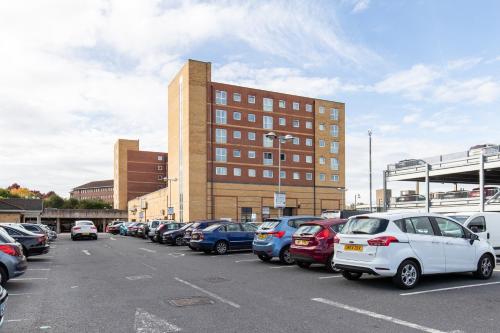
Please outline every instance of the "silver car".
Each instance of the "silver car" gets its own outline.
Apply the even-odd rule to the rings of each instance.
[[[158,240],[156,236],[156,231],[158,227],[162,224],[168,223],[174,221],[168,220],[154,220],[149,222],[148,223],[148,238],[154,242],[157,242]]]
[[[71,230],[71,239],[74,240],[85,238],[88,238],[96,240],[98,239],[98,236],[97,229],[92,221],[88,220],[77,220]]]

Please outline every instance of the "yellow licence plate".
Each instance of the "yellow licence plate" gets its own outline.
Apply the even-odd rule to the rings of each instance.
[[[267,237],[267,235],[265,234],[258,234],[258,239],[266,239]]]
[[[308,245],[309,242],[306,240],[295,240],[295,244],[298,245]]]
[[[361,245],[344,245],[344,250],[347,251],[353,251],[362,252],[363,250],[363,246]]]

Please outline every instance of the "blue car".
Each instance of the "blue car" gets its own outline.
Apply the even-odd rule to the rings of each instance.
[[[128,235],[128,227],[134,223],[135,222],[125,222],[121,224],[119,228],[119,234],[122,235]]]
[[[324,218],[313,216],[287,216],[275,219],[267,219],[258,229],[253,240],[252,251],[263,261],[269,261],[274,257],[279,257],[281,263],[288,264],[293,264],[294,260],[291,258],[289,249],[292,241],[292,236],[301,224],[311,221],[320,220]]]
[[[194,250],[203,251],[206,253],[210,253],[214,250],[216,254],[222,255],[231,250],[252,250],[252,242],[256,229],[255,225],[243,223],[228,223],[226,224],[214,224],[202,230],[193,231],[190,241],[190,247]]]

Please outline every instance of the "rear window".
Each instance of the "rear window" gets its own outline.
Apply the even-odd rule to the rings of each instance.
[[[297,235],[314,235],[321,230],[322,230],[322,227],[319,225],[301,225],[295,233]]]
[[[151,224],[152,229],[153,228],[156,228],[159,224],[161,222],[157,221],[153,221]]]
[[[191,227],[191,224],[187,224],[183,226],[178,230],[182,230],[182,231],[187,229],[187,228]]]
[[[204,229],[204,231],[212,231],[218,229],[220,226],[220,224],[214,224]]]
[[[272,220],[274,221],[267,221],[262,224],[259,228],[259,230],[271,230],[277,227],[280,223],[280,221]]]
[[[345,228],[343,228],[342,233],[347,234],[366,234],[371,235],[380,233],[385,231],[387,227],[389,221],[385,219],[373,218],[354,218],[347,223]]]
[[[87,225],[92,226],[94,225],[93,222],[87,221],[80,221],[75,223],[77,224],[75,225]]]

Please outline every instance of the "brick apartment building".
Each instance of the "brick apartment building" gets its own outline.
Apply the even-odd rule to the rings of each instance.
[[[74,198],[80,200],[88,199],[91,200],[101,200],[108,203],[113,203],[113,179],[107,180],[93,181],[76,187],[71,190],[70,194],[70,198]]]
[[[167,175],[167,153],[162,152],[142,151],[139,148],[139,140],[132,140],[120,139],[115,143],[114,150],[114,209],[126,210],[128,205],[128,201],[140,196],[153,192],[166,187],[166,183],[164,179]]]
[[[283,210],[284,215],[307,214],[319,215],[324,209],[340,209],[344,207],[345,167],[345,107],[343,103],[231,85],[211,81],[211,63],[189,60],[171,82],[168,88],[168,176],[178,180],[172,182],[172,202],[176,219],[183,221],[210,218],[231,218],[235,220],[247,220],[252,217],[258,220],[271,216],[277,216],[278,210],[274,208],[273,196],[280,176],[282,185],[281,190],[286,193],[286,206]],[[272,131],[281,136],[292,135],[294,140],[281,143],[281,157],[278,152],[278,142],[265,136]],[[278,171],[278,159],[281,159],[281,175]],[[115,192],[118,185],[115,172]]]

